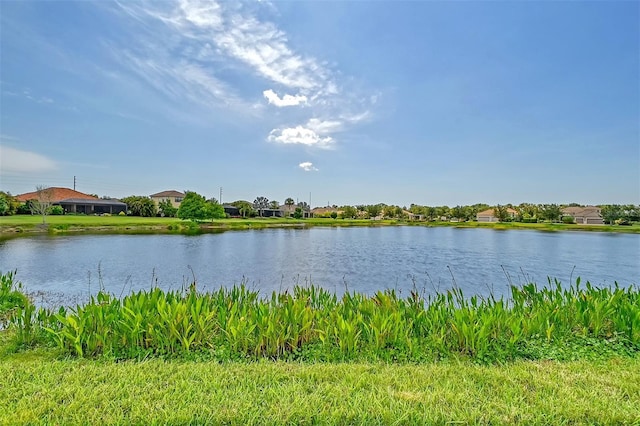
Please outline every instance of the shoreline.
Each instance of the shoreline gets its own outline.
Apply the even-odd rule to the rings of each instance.
[[[40,235],[122,234],[198,234],[222,232],[231,230],[276,229],[281,228],[304,229],[314,227],[345,227],[414,226],[433,227],[478,228],[501,230],[531,230],[545,232],[570,232],[574,231],[636,234],[640,234],[640,225],[625,226],[615,225],[585,225],[554,223],[488,222],[424,222],[391,220],[331,219],[320,218],[316,219],[257,218],[247,219],[223,219],[210,222],[198,223],[171,218],[112,217],[86,216],[48,216],[46,225],[39,222],[42,218],[33,216],[19,217],[12,216],[8,217],[0,217],[0,238]]]

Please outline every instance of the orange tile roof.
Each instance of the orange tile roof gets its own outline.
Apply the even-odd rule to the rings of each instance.
[[[59,201],[71,198],[78,199],[89,199],[94,200],[99,198],[86,194],[71,189],[58,187],[51,187],[46,189],[51,191],[51,202],[59,202]],[[17,201],[25,202],[32,199],[37,199],[38,195],[37,191],[21,194],[16,196]]]

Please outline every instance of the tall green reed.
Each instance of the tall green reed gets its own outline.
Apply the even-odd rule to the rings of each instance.
[[[413,360],[458,356],[489,362],[535,356],[527,348],[533,345],[550,345],[560,350],[584,339],[596,339],[604,344],[616,342],[633,352],[640,352],[640,291],[635,287],[596,287],[588,283],[583,286],[579,280],[565,288],[555,279],[542,288],[533,283],[518,287],[513,286],[509,297],[465,297],[459,288],[423,297],[413,290],[408,297],[402,298],[393,290],[380,291],[371,296],[355,292],[347,292],[340,298],[317,286],[301,287],[264,297],[242,285],[200,294],[194,284],[180,291],[155,289],[135,292],[120,299],[101,291],[86,304],[53,312],[33,307],[17,311],[12,317],[11,324],[22,338],[52,343],[68,354],[85,357],[108,356],[119,358],[136,358],[150,356],[182,356],[193,353],[225,359],[250,358],[356,359],[360,357]]]

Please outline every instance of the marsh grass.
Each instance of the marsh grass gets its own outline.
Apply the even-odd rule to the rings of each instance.
[[[636,287],[595,287],[579,280],[565,288],[557,281],[549,281],[547,286],[540,288],[535,284],[511,287],[511,296],[507,298],[473,296],[467,299],[459,289],[426,296],[413,291],[404,299],[393,290],[380,291],[371,296],[347,291],[341,298],[318,286],[301,286],[265,297],[243,285],[202,293],[197,291],[195,282],[181,290],[165,291],[157,288],[133,293],[121,298],[101,291],[87,303],[73,308],[37,309],[31,304],[13,309],[9,324],[16,330],[16,345],[50,344],[72,356],[126,359],[142,359],[150,357],[177,357],[189,359],[252,360],[265,358],[276,360],[339,361],[378,360],[389,362],[422,362],[448,358],[467,358],[480,363],[502,362],[518,359],[575,359],[638,354],[640,347],[640,293]]]
[[[29,305],[29,301],[27,297],[23,292],[21,283],[17,282],[15,278],[16,271],[11,271],[4,274],[0,273],[0,329],[5,327],[9,319],[15,312],[19,308]]]

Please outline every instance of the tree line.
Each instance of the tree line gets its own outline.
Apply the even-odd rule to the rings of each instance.
[[[492,208],[494,215],[501,221],[535,222],[542,221],[560,221],[563,217],[562,209],[566,207],[580,207],[578,203],[562,204],[544,204],[522,203],[517,205],[509,204],[493,206],[481,203],[471,205],[441,206],[432,206],[412,204],[408,207],[382,203],[356,205],[330,206],[330,211],[321,216],[345,219],[396,219],[400,220],[418,217],[427,221],[466,221],[475,220],[478,213]],[[208,220],[225,217],[224,207],[214,198],[207,199],[203,196],[192,191],[186,191],[185,196],[179,208],[174,207],[169,200],[163,200],[157,204],[147,196],[132,195],[121,199],[127,206],[127,214],[132,216],[153,217],[157,216],[199,220]],[[626,204],[609,204],[598,206],[604,222],[610,224],[640,222],[640,205]],[[281,209],[280,202],[259,195],[254,201],[238,200],[227,204],[237,208],[242,218],[263,217],[267,211]],[[29,214],[43,214],[42,203],[36,201],[22,203],[9,193],[0,191],[0,215]],[[307,202],[296,202],[291,196],[284,200],[283,207],[295,218],[303,218],[311,210]],[[62,214],[61,209],[47,205],[45,214]],[[510,210],[516,211],[513,215]]]
[[[186,191],[183,200],[178,208],[174,207],[168,199],[161,200],[156,207],[155,202],[148,197],[142,196],[131,196],[120,199],[127,204],[127,214],[133,216],[151,217],[155,216],[170,217],[175,217],[197,221],[202,221],[223,218],[225,217],[225,213],[221,204],[214,198],[207,200],[204,196],[192,191]]]

